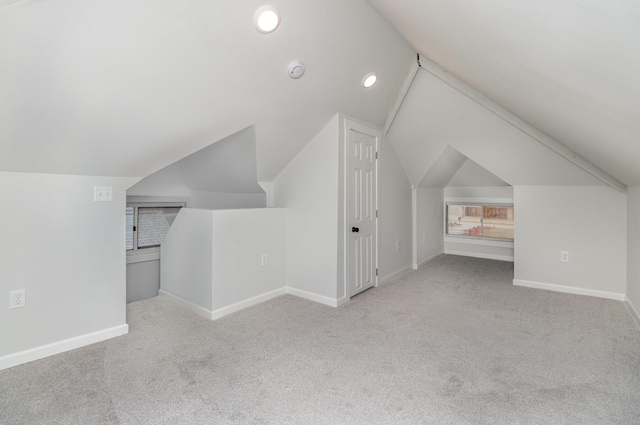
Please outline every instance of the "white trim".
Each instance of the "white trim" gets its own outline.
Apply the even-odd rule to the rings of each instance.
[[[417,270],[418,266],[418,222],[417,224],[418,208],[417,204],[418,202],[418,188],[412,184],[411,188],[412,204],[412,267]]]
[[[637,326],[640,327],[640,315],[628,296],[625,296],[625,303],[631,314]]]
[[[516,286],[547,290],[557,292],[572,294],[589,296],[620,301],[625,301],[625,294],[605,291],[582,288],[569,286],[538,282],[516,279],[513,280],[513,285]]]
[[[286,292],[285,288],[279,288],[245,300],[214,310],[211,315],[211,320],[215,320],[230,314],[244,309],[270,300],[277,297],[285,294]]]
[[[197,315],[205,318],[210,320],[213,313],[212,311],[204,307],[198,305],[181,297],[174,294],[163,289],[159,289],[159,296],[166,296],[170,300],[183,307],[189,310]]]
[[[348,302],[349,300],[349,298],[345,296],[336,300],[336,308],[341,306]]]
[[[460,236],[446,235],[443,242],[448,243],[463,244],[485,246],[505,248],[510,249],[514,249],[514,242],[507,240],[497,240],[488,238],[484,238],[471,236]]]
[[[492,204],[502,206],[514,206],[513,197],[509,198],[503,198],[481,197],[445,197],[444,199],[445,207],[447,203],[453,204],[451,203],[467,204],[471,203]]]
[[[156,261],[160,260],[160,247],[156,247],[152,248],[148,248],[137,250],[127,251],[126,264],[133,264],[143,262]]]
[[[508,256],[491,254],[474,252],[468,251],[460,251],[445,249],[444,253],[446,254],[479,258],[503,261],[514,262],[514,256]]]
[[[230,305],[214,310],[210,310],[174,294],[162,289],[158,290],[160,295],[164,295],[178,304],[200,316],[210,320],[215,320],[230,314],[264,302],[285,294],[287,289],[283,287]]]
[[[341,115],[342,123],[342,153],[344,156],[344,172],[343,177],[344,197],[343,214],[344,220],[343,224],[344,248],[344,261],[345,273],[344,277],[345,287],[345,296],[349,298],[356,294],[351,293],[351,271],[352,254],[350,248],[350,233],[351,224],[349,219],[351,210],[351,199],[352,193],[350,181],[350,171],[352,162],[350,153],[350,131],[355,131],[369,136],[375,138],[375,150],[376,154],[375,165],[374,193],[375,199],[375,210],[379,212],[379,163],[380,163],[378,155],[382,136],[381,131],[376,127],[343,115]],[[373,272],[379,268],[379,219],[376,213],[375,224],[375,240],[373,244],[375,250]],[[377,286],[379,282],[379,278],[376,273],[374,279],[373,287]],[[330,298],[329,298],[333,302],[338,301]]]
[[[441,251],[423,260],[419,263],[413,265],[414,270],[416,270],[426,264],[445,254],[445,251]]]
[[[72,350],[123,335],[128,333],[129,327],[126,323],[118,326],[67,339],[0,357],[0,370],[9,368]]]
[[[390,111],[383,127],[382,134],[387,135],[392,124],[395,119],[400,108],[412,84],[419,69],[419,66],[417,62],[417,58],[414,58],[411,63],[410,67],[406,75],[402,85],[396,101]]]
[[[421,58],[421,67],[430,74],[439,79],[462,94],[529,136],[541,144],[604,183],[622,193],[627,193],[627,186],[605,171],[585,159],[545,133],[537,129],[530,124],[511,112],[496,103],[443,69],[438,65],[426,58]]]
[[[332,307],[337,307],[345,303],[349,299],[346,297],[336,299],[320,295],[299,289],[290,287],[285,287],[285,293],[291,295],[304,299],[315,302]]]
[[[384,285],[392,282],[400,278],[410,272],[414,270],[412,266],[408,266],[388,275],[384,277],[380,278],[379,283],[380,285]]]

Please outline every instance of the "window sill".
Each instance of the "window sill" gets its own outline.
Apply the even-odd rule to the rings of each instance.
[[[141,250],[136,250],[127,252],[126,260],[126,264],[138,263],[143,262],[160,260],[160,248],[148,248]]]
[[[448,235],[444,237],[444,242],[478,245],[499,247],[510,248],[514,247],[514,241],[496,240],[487,238],[455,236]]]

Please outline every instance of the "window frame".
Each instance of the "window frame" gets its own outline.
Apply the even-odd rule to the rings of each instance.
[[[134,208],[134,221],[133,242],[133,248],[129,250],[125,245],[125,250],[127,257],[127,263],[131,263],[145,261],[156,260],[160,258],[160,246],[143,247],[141,248],[138,247],[138,208],[186,208],[188,203],[176,201],[174,202],[127,202],[126,207],[127,208]],[[126,218],[126,209],[125,210],[125,220]],[[125,236],[126,234],[126,226],[125,228]]]
[[[480,223],[483,227],[484,216],[485,207],[509,207],[514,209],[514,217],[515,215],[515,208],[514,203],[504,202],[490,202],[474,200],[461,200],[449,201],[445,200],[444,217],[444,234],[445,238],[451,238],[454,240],[460,239],[464,241],[464,243],[473,243],[487,245],[496,245],[500,246],[505,243],[512,245],[515,239],[515,228],[514,231],[514,239],[479,236],[461,235],[449,233],[449,206],[460,206],[481,207],[481,212]]]

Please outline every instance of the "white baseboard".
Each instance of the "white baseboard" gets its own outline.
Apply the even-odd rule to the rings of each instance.
[[[197,315],[205,318],[210,320],[213,313],[212,311],[204,307],[198,305],[194,303],[172,293],[162,289],[159,289],[159,296],[166,296],[170,300],[179,305],[189,310]]]
[[[380,278],[378,284],[380,285],[384,285],[392,282],[400,278],[410,272],[414,270],[412,266],[408,266],[404,268],[384,277]]]
[[[629,310],[637,325],[640,327],[640,315],[634,305],[631,301],[628,296],[625,296],[625,303],[627,306]]]
[[[270,291],[236,303],[224,307],[216,310],[212,311],[211,320],[215,320],[227,315],[244,309],[270,300],[277,297],[285,294],[286,292],[285,288],[278,288],[278,289]]]
[[[473,252],[461,251],[449,250],[445,250],[445,254],[464,256],[470,257],[487,259],[503,261],[514,262],[514,256],[507,256],[491,254]]]
[[[416,270],[426,264],[445,254],[444,250],[439,252],[418,263],[413,265],[413,269]]]
[[[0,357],[0,370],[9,368],[72,350],[126,334],[128,333],[129,327],[126,323],[118,326],[67,339],[38,347],[7,355]]]
[[[338,299],[337,298],[337,303],[336,307],[339,307],[343,305],[348,302],[350,298],[346,296],[343,297]]]
[[[306,291],[291,287],[286,287],[286,293],[292,295],[311,301],[312,301],[332,307],[337,307],[345,303],[349,299],[345,297],[339,299],[335,299]]]
[[[229,305],[215,310],[210,310],[165,290],[160,289],[159,294],[162,295],[167,296],[173,301],[196,314],[210,320],[215,320],[230,314],[272,299],[285,294],[287,292],[284,287]]]
[[[517,279],[513,279],[513,285],[518,286],[564,293],[589,296],[614,300],[619,301],[625,301],[625,294],[605,291],[588,289],[561,285],[537,282]]]

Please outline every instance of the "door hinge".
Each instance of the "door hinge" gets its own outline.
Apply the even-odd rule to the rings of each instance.
[[[376,161],[378,158],[378,153],[376,150],[375,157]]]
[[[378,268],[376,268],[376,276],[378,276]]]
[[[376,218],[378,218],[378,210],[376,210]]]

